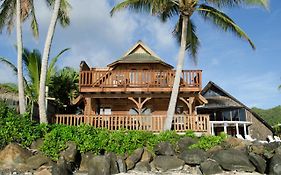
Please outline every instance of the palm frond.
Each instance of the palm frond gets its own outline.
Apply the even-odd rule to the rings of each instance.
[[[196,33],[196,27],[193,23],[191,19],[188,20],[187,29],[186,47],[186,49],[190,55],[195,64],[197,64],[197,55],[198,49],[200,45],[200,43]],[[180,17],[177,23],[173,32],[173,33],[176,38],[179,44],[181,40],[182,26],[182,17]]]
[[[269,5],[269,0],[204,0],[208,3],[219,7],[229,7],[246,6],[260,6],[267,9]]]
[[[215,26],[216,26],[224,30],[225,31],[229,31],[236,35],[238,37],[246,40],[250,44],[253,49],[255,49],[255,45],[254,44],[247,35],[232,19],[222,12],[212,7],[205,5],[200,5],[198,9],[197,9],[200,15],[206,20],[208,20],[215,24]]]
[[[33,0],[31,0],[32,6],[31,15],[32,17],[31,22],[31,26],[32,32],[34,37],[37,38],[39,37],[39,30],[38,23],[36,18],[34,5]]]
[[[7,59],[3,57],[0,57],[0,62],[4,63],[6,65],[11,68],[11,69],[15,74],[16,76],[17,74],[17,67],[11,62]]]
[[[161,17],[159,18],[165,21],[165,20],[176,14],[178,14],[178,8],[175,7],[179,4],[177,4],[176,1],[166,0],[126,0],[122,2],[113,7],[113,8],[110,12],[111,16],[112,16],[118,11],[122,10],[126,8],[133,11],[138,12],[144,12],[149,13],[156,16]]]
[[[61,0],[60,6],[58,14],[58,20],[59,20],[62,27],[65,27],[69,25],[70,23],[70,10],[72,7],[70,3],[69,4],[69,0]],[[47,5],[49,8],[53,8],[54,6],[54,4],[55,0],[46,0]]]
[[[67,49],[64,49],[50,61],[50,64],[48,68],[47,73],[46,83],[48,84],[50,81],[52,76],[55,74],[56,70],[55,65],[58,60],[63,53],[71,49],[69,48],[65,48]]]
[[[0,8],[0,33],[2,32],[5,27],[6,27],[8,32],[11,33],[12,29],[14,26],[15,17],[16,11],[16,1],[14,0],[4,0],[1,5]]]

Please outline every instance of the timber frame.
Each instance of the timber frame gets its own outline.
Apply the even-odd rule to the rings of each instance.
[[[156,132],[161,131],[166,117],[166,113],[175,75],[175,71],[171,65],[165,62],[148,47],[143,42],[139,41],[127,52],[119,59],[110,64],[104,68],[91,68],[83,60],[80,65],[80,71],[79,88],[80,94],[78,98],[75,102],[76,104],[80,103],[84,103],[84,110],[82,115],[57,115],[55,119],[55,123],[63,123],[71,125],[76,125],[82,122],[87,123],[96,127],[101,127],[111,129],[125,128],[139,130],[146,130]],[[205,104],[208,101],[199,93],[202,89],[202,70],[182,70],[176,113],[173,122],[173,128],[179,132],[183,132],[189,129],[200,132],[210,133],[209,120],[209,115],[197,115],[195,110],[196,106]]]

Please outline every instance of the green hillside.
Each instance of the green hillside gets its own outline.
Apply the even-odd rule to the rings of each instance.
[[[266,121],[271,125],[275,125],[279,123],[281,123],[281,106],[276,106],[276,107],[269,109],[266,110],[257,108],[256,107],[252,108],[252,110],[262,117],[265,121]]]

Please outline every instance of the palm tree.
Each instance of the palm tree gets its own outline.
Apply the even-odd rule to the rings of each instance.
[[[18,80],[19,100],[19,104],[20,114],[24,113],[26,109],[25,105],[24,86],[23,78],[22,59],[22,26],[21,27],[22,21],[26,20],[31,14],[32,17],[31,26],[33,33],[34,37],[38,37],[38,26],[36,18],[33,4],[33,0],[0,0],[0,2],[2,2],[0,9],[0,33],[6,25],[9,32],[10,34],[14,24],[15,17],[16,19],[16,26],[17,44],[17,48],[18,52],[17,53],[18,75]]]
[[[68,25],[69,25],[70,21],[69,16],[69,12],[70,4],[66,1],[68,0],[47,0],[49,6],[53,6],[54,8],[49,27],[45,42],[45,43],[42,60],[41,74],[40,75],[39,97],[38,101],[39,107],[40,123],[48,123],[46,114],[45,99],[45,94],[46,88],[45,90],[46,83],[47,71],[49,55],[56,25],[58,19],[59,19],[62,26],[64,27]]]
[[[267,7],[268,0],[125,0],[117,5],[110,11],[111,15],[118,11],[128,8],[135,11],[140,12],[147,12],[159,17],[163,21],[164,21],[178,15],[178,20],[175,28],[174,33],[180,43],[180,47],[179,51],[175,77],[171,96],[167,113],[167,118],[164,126],[164,130],[171,130],[172,121],[175,110],[178,94],[180,79],[180,75],[182,71],[184,63],[185,54],[185,50],[188,50],[193,60],[196,62],[198,48],[199,42],[196,32],[196,27],[191,19],[192,15],[196,12],[202,17],[207,20],[213,23],[217,26],[225,31],[229,31],[233,33],[240,38],[244,39],[249,42],[250,46],[255,49],[254,43],[250,39],[242,29],[229,17],[226,14],[219,10],[222,7],[246,6],[249,5]]]
[[[30,51],[24,47],[23,52],[23,56],[22,54],[24,68],[26,71],[26,75],[23,79],[25,84],[25,93],[29,100],[29,105],[31,113],[33,110],[33,104],[37,102],[39,94],[39,82],[41,67],[41,61],[42,59],[40,51],[36,49]],[[49,85],[51,84],[51,78],[55,76],[57,73],[57,69],[55,65],[58,60],[62,54],[68,50],[70,49],[68,48],[63,50],[53,58],[52,58],[50,63],[48,67],[47,74],[46,84]],[[13,70],[15,74],[19,74],[16,66],[6,58],[2,57],[0,57],[0,61],[8,66]]]
[[[72,68],[68,67],[65,67],[54,75],[53,77],[52,75],[50,86],[49,85],[50,91],[50,96],[55,98],[55,102],[57,103],[57,107],[61,109],[65,109],[62,111],[67,112],[72,112],[70,111],[64,111],[66,108],[62,106],[66,105],[68,110],[71,105],[72,100],[77,97],[79,90],[79,73]]]

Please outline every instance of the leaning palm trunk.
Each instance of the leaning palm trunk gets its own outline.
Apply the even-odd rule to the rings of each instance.
[[[175,79],[174,80],[172,92],[167,113],[167,117],[165,121],[164,128],[164,130],[170,130],[172,125],[172,122],[175,111],[178,95],[179,88],[180,82],[180,75],[181,75],[184,63],[185,53],[186,43],[187,29],[188,17],[183,15],[182,20],[182,28],[181,41],[179,53],[178,57],[178,61],[176,69]]]
[[[42,59],[41,72],[40,77],[39,96],[38,102],[39,106],[40,123],[48,123],[47,118],[45,100],[45,91],[46,79],[48,63],[49,54],[51,46],[54,33],[58,16],[60,5],[61,0],[55,0],[54,9],[48,31],[45,43],[43,55]]]
[[[24,114],[26,110],[25,102],[24,89],[23,73],[22,54],[22,46],[22,38],[21,19],[21,4],[20,0],[17,0],[16,3],[16,24],[17,42],[17,55],[18,73],[18,86],[19,102],[19,106],[20,114]]]

